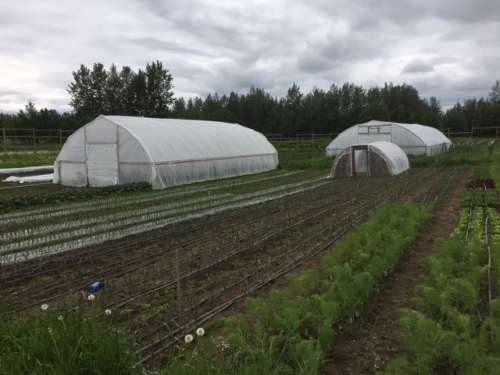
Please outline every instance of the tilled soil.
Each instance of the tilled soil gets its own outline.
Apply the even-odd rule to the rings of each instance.
[[[405,353],[405,348],[402,342],[399,320],[399,309],[413,308],[415,296],[415,286],[421,283],[428,273],[428,268],[423,259],[436,253],[440,241],[450,235],[458,219],[461,203],[461,196],[468,180],[468,172],[455,185],[449,193],[448,197],[436,210],[430,223],[425,232],[405,254],[402,258],[397,268],[388,278],[384,285],[382,285],[380,294],[366,307],[359,320],[349,327],[337,337],[333,351],[328,355],[323,374],[372,374],[383,369],[390,359]]]
[[[11,311],[24,311],[43,303],[75,305],[86,285],[97,278],[106,284],[99,296],[99,303],[113,308],[113,323],[127,328],[136,338],[141,350],[140,354],[145,355],[153,351],[161,353],[182,329],[192,319],[196,320],[240,295],[245,295],[274,274],[302,257],[309,261],[317,248],[333,241],[349,227],[367,218],[372,210],[389,199],[412,200],[445,184],[450,174],[459,175],[460,171],[421,169],[394,178],[368,178],[338,180],[315,189],[262,204],[217,214],[119,240],[14,266],[4,269],[0,283],[0,290]],[[179,259],[178,271],[174,259]],[[177,275],[182,281],[176,284]],[[179,302],[177,290],[182,298]]]

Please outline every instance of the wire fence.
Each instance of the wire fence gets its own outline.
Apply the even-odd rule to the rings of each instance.
[[[27,152],[35,153],[45,151],[58,151],[64,143],[68,137],[75,131],[71,129],[48,129],[26,128],[1,128],[0,139],[0,152],[6,153]]]
[[[67,139],[74,131],[74,129],[62,129],[16,128],[0,128],[0,153],[30,152],[34,153],[46,151],[58,151]],[[465,131],[457,132],[450,129],[442,129],[443,133],[450,138],[458,138],[464,141],[470,142],[481,141],[481,139],[496,139],[500,138],[500,126],[498,127],[474,127],[469,131]],[[288,136],[281,133],[268,133],[264,135],[272,142],[326,142],[335,138],[340,133],[299,133],[293,136]]]

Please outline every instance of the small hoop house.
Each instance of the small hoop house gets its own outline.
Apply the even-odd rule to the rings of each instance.
[[[366,144],[362,144],[350,146],[340,153],[336,158],[330,175],[335,178],[343,177],[364,176],[390,176],[397,175],[409,169],[409,161],[407,156],[403,150],[398,146],[393,143],[382,141]]]
[[[275,169],[278,164],[278,155],[276,150],[263,134],[240,125],[211,121],[204,121],[101,115],[71,135],[62,148],[55,162],[54,175],[54,183],[72,186],[102,186],[142,182],[149,182],[156,189],[187,183],[257,173]]]

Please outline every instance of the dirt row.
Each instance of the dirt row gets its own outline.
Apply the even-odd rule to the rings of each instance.
[[[43,303],[75,305],[83,296],[82,289],[97,278],[105,283],[105,287],[98,297],[99,303],[114,309],[113,318],[115,324],[127,328],[137,339],[138,345],[143,348],[176,331],[176,327],[198,319],[206,312],[245,292],[288,264],[305,257],[323,244],[333,240],[349,226],[365,219],[373,208],[389,199],[412,200],[431,192],[449,178],[450,170],[417,169],[397,178],[361,178],[335,181],[318,188],[256,206],[231,211],[182,223],[151,232],[61,255],[61,263],[54,256],[49,263],[46,258],[41,264],[49,267],[50,272],[42,272],[44,267],[39,267],[30,277],[26,277],[27,266],[31,265],[35,271],[37,262],[13,266],[3,270],[0,288],[8,305],[14,312]]]
[[[365,309],[360,318],[353,326],[349,327],[336,338],[334,349],[326,359],[324,374],[374,374],[383,369],[389,360],[405,353],[405,348],[402,340],[399,322],[399,310],[414,307],[414,300],[416,296],[415,286],[423,282],[429,270],[425,262],[426,257],[433,255],[437,252],[439,243],[450,235],[457,222],[461,206],[461,198],[465,187],[469,180],[470,173],[465,173],[457,182],[451,190],[447,197],[435,211],[431,222],[414,245],[406,251],[398,266],[388,278],[381,288],[381,292]]]

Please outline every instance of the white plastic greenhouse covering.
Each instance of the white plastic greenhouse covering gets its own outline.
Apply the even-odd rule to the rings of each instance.
[[[340,163],[343,163],[343,157],[348,156],[347,160],[349,164],[352,164],[352,153],[355,152],[354,157],[355,166],[350,165],[346,166],[348,176],[351,175],[353,170],[357,170],[360,174],[368,176],[375,174],[370,169],[369,156],[367,156],[365,150],[358,150],[362,152],[358,154],[356,149],[363,148],[372,153],[374,153],[384,160],[389,175],[393,176],[402,173],[410,168],[409,160],[405,152],[400,147],[393,143],[384,141],[372,142],[374,143],[356,145],[350,146],[343,150],[336,158],[332,169],[331,176],[335,176],[335,172]]]
[[[258,132],[240,125],[218,122],[119,116],[106,116],[102,115],[78,130],[68,138],[56,160],[54,170],[54,183],[72,186],[102,186],[140,182],[150,182],[155,189],[186,183],[256,173],[275,169],[278,164],[278,155],[276,150],[264,135]]]
[[[327,156],[335,156],[351,145],[371,143],[377,141],[386,141],[391,142],[399,146],[409,155],[432,155],[447,151],[452,143],[444,134],[435,128],[418,124],[407,124],[372,120],[368,122],[352,126],[341,133],[327,146],[326,151]]]

